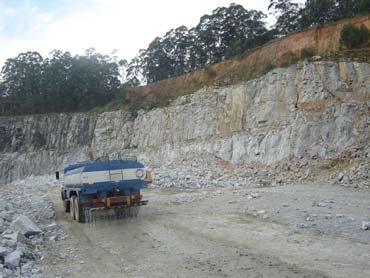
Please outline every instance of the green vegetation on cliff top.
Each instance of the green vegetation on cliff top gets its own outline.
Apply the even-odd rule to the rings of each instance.
[[[228,7],[217,8],[209,15],[203,15],[196,27],[189,29],[184,26],[171,30],[162,37],[157,37],[129,63],[123,60],[97,53],[94,49],[88,49],[84,55],[71,56],[69,52],[55,50],[45,59],[37,52],[20,53],[17,57],[8,59],[1,71],[0,88],[0,115],[8,115],[84,111],[100,111],[118,109],[125,103],[125,87],[154,82],[186,73],[202,68],[211,77],[217,74],[209,65],[241,54],[270,40],[295,31],[359,14],[370,13],[370,0],[307,0],[303,7],[290,0],[270,0],[269,10],[277,17],[277,22],[271,29],[267,29],[264,21],[265,15],[259,11],[245,9],[240,5],[232,4]],[[360,47],[367,43],[370,34],[365,26],[358,29],[348,24],[342,31],[341,44],[348,48]],[[285,55],[282,67],[296,62],[300,58],[306,58],[314,55],[313,49],[302,49],[300,57],[290,51]],[[169,102],[155,100],[149,107],[157,107],[165,105]],[[264,67],[266,72],[274,68],[274,64],[270,63]],[[127,76],[119,76],[123,68]]]

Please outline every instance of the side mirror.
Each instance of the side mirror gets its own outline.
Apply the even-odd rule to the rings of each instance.
[[[60,178],[59,171],[57,171],[56,173],[55,171],[56,180],[59,180]]]

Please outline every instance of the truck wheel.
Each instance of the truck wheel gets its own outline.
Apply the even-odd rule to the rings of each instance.
[[[62,189],[61,191],[61,198],[63,203],[64,211],[68,213],[69,211],[70,213],[70,202],[68,199],[67,201],[64,195],[64,191]]]
[[[74,205],[75,207],[75,202],[76,196],[72,196],[70,202],[70,215],[72,220],[75,220],[75,210]]]
[[[66,213],[70,212],[70,201],[68,200],[63,200],[63,204],[64,210]]]
[[[79,223],[83,223],[85,222],[85,218],[84,211],[80,204],[79,203],[78,198],[75,198],[74,201],[75,218]]]

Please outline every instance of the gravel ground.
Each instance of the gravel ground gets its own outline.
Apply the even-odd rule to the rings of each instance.
[[[141,210],[139,217],[112,221],[102,220],[93,225],[73,223],[63,211],[58,186],[51,181],[51,176],[20,181],[1,187],[0,201],[1,207],[2,229],[8,230],[12,221],[20,214],[27,215],[43,232],[25,242],[19,241],[13,250],[22,249],[22,257],[18,268],[11,270],[0,261],[0,277],[103,277],[216,277],[367,277],[370,272],[370,230],[361,230],[362,221],[370,221],[370,190],[323,183],[290,184],[276,186],[250,183],[236,186],[195,188],[158,187],[145,190],[144,195],[150,203]],[[5,230],[0,237],[4,238]]]

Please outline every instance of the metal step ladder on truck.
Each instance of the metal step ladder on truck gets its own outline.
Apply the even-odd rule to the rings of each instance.
[[[142,200],[141,189],[146,188],[148,184],[152,182],[151,172],[145,169],[144,165],[132,157],[127,159],[96,161],[85,161],[69,165],[64,168],[64,174],[61,183],[61,196],[63,203],[65,212],[69,212],[72,219],[78,222],[95,222],[98,212],[103,212],[107,215],[117,217],[136,216],[141,206],[146,205],[148,201]],[[56,179],[60,180],[60,174],[56,171]]]

